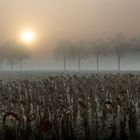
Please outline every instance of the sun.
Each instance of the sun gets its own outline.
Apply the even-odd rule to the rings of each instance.
[[[24,43],[29,43],[33,42],[35,35],[33,31],[29,30],[26,30],[21,33],[21,38]]]

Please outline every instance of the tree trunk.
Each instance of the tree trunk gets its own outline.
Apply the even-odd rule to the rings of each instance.
[[[11,73],[13,70],[13,64],[11,62],[10,67]]]
[[[118,54],[118,72],[120,72],[121,66],[121,62],[120,64],[121,58]]]
[[[99,72],[99,55],[97,53],[96,59],[97,63],[96,61],[97,67],[97,72]]]
[[[81,69],[81,59],[79,57],[79,72]]]
[[[0,66],[0,70],[2,73],[3,69],[3,63],[1,63]]]
[[[79,71],[81,70],[81,58],[79,53],[78,61]]]
[[[66,69],[66,57],[64,53],[64,72]]]
[[[20,59],[20,70],[22,73],[22,69],[23,63],[22,59]]]

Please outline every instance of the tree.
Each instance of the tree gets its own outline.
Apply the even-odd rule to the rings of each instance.
[[[99,65],[99,58],[101,54],[105,54],[106,53],[106,49],[105,46],[106,48],[105,43],[102,39],[98,39],[89,43],[90,44],[89,51],[89,52],[91,56],[95,55],[96,57],[96,64],[97,72],[100,70]]]
[[[31,54],[28,48],[26,48],[28,47],[23,44],[18,44],[16,45],[17,47],[16,51],[15,49],[16,53],[16,59],[19,63],[20,67],[20,71],[22,71],[23,65],[23,61],[26,59],[30,59]]]
[[[78,66],[79,72],[81,69],[81,61],[82,59],[86,59],[88,56],[87,43],[86,41],[77,41],[75,44],[75,55],[78,59]]]
[[[0,46],[0,69],[2,73],[3,69],[3,65],[5,58],[5,49],[2,43]]]
[[[114,54],[118,55],[117,56],[118,64],[118,71],[122,70],[121,69],[121,60],[124,55],[129,51],[129,41],[126,36],[122,33],[118,33],[111,39],[111,43],[110,41]]]
[[[13,68],[13,65],[19,63],[20,63],[20,69],[22,72],[22,63],[24,59],[26,59],[30,58],[30,52],[25,45],[17,43],[14,41],[8,41],[4,44],[5,50],[5,57],[7,60],[8,64],[10,64],[10,68],[12,72]]]
[[[68,40],[60,40],[57,42],[57,46],[54,51],[54,54],[56,58],[63,58],[64,72],[66,69],[66,59],[68,59],[72,56],[69,56],[73,54],[69,52],[73,51],[72,46],[73,48],[73,42]]]
[[[129,40],[130,46],[129,44],[130,48],[130,51],[135,53],[139,53],[140,51],[140,35],[137,35],[137,36],[130,38]]]
[[[7,41],[4,43],[5,51],[5,56],[7,61],[10,66],[10,70],[13,71],[13,65],[17,63],[15,55],[16,45],[17,44],[13,41]]]

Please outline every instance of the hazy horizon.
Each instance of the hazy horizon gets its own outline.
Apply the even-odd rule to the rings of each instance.
[[[65,38],[71,40],[93,40],[99,38],[107,39],[111,37],[118,32],[122,32],[129,37],[135,36],[140,33],[140,27],[139,29],[140,21],[140,1],[136,0],[76,0],[72,0],[68,1],[64,0],[55,1],[49,0],[23,0],[25,1],[17,0],[0,0],[0,41],[2,42],[6,40],[16,40],[17,42],[21,41],[20,38],[20,34],[23,30],[28,28],[32,30],[36,35],[35,40],[30,44],[28,46],[32,53],[32,59],[26,65],[30,67],[35,68],[39,67],[42,69],[49,67],[54,68],[59,66],[63,62],[56,62],[51,59],[52,55],[52,51],[55,46],[55,42],[61,38]],[[113,64],[115,62],[110,62],[108,67],[114,67]],[[90,69],[88,65],[84,62],[85,67]],[[129,64],[131,65],[126,68],[133,67],[133,64]],[[76,62],[74,62],[74,67],[76,67]],[[136,69],[138,64],[139,63],[136,62]],[[132,58],[135,60],[137,61],[137,58]],[[92,59],[87,62],[92,62]]]

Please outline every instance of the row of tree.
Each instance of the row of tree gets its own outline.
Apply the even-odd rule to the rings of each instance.
[[[66,63],[67,61],[76,59],[78,64],[78,69],[81,70],[81,61],[84,59],[90,58],[91,57],[96,56],[96,67],[98,72],[100,69],[99,65],[101,56],[104,55],[104,56],[109,55],[115,55],[117,59],[118,63],[117,62],[118,70],[119,72],[121,69],[121,60],[125,54],[130,53],[139,53],[140,51],[140,36],[138,36],[131,38],[127,38],[123,33],[119,33],[114,36],[108,40],[98,39],[99,40],[89,41],[76,41],[64,40],[60,40],[57,42],[57,46],[54,51],[54,55],[56,59],[60,58],[63,59],[64,65],[64,70],[66,70]],[[31,54],[27,47],[23,44],[18,43],[14,41],[7,41],[7,42],[0,44],[0,68],[1,72],[3,68],[3,63],[6,62],[10,67],[11,72],[13,69],[13,65],[15,64],[19,64],[19,67],[22,72],[22,66],[23,62],[25,59],[29,59],[31,56]]]
[[[103,39],[99,39],[92,41],[76,41],[64,40],[60,40],[57,42],[57,46],[54,51],[54,54],[55,58],[63,58],[64,66],[64,70],[66,70],[66,60],[75,59],[77,59],[78,63],[79,70],[81,70],[81,61],[82,59],[86,59],[90,57],[96,56],[96,63],[97,71],[99,71],[100,70],[99,65],[100,56],[105,55],[115,55],[117,59],[118,64],[118,71],[122,70],[121,69],[121,60],[124,55],[130,53],[136,53],[140,52],[140,36],[137,36],[132,38],[128,38],[122,33],[117,33],[111,38],[105,41]]]
[[[18,43],[14,41],[7,41],[1,44],[0,45],[0,68],[2,72],[3,68],[3,63],[6,62],[10,67],[11,72],[13,69],[13,65],[15,64],[19,64],[19,67],[22,72],[22,68],[23,60],[31,58],[30,57],[30,52],[26,46],[24,44]]]

